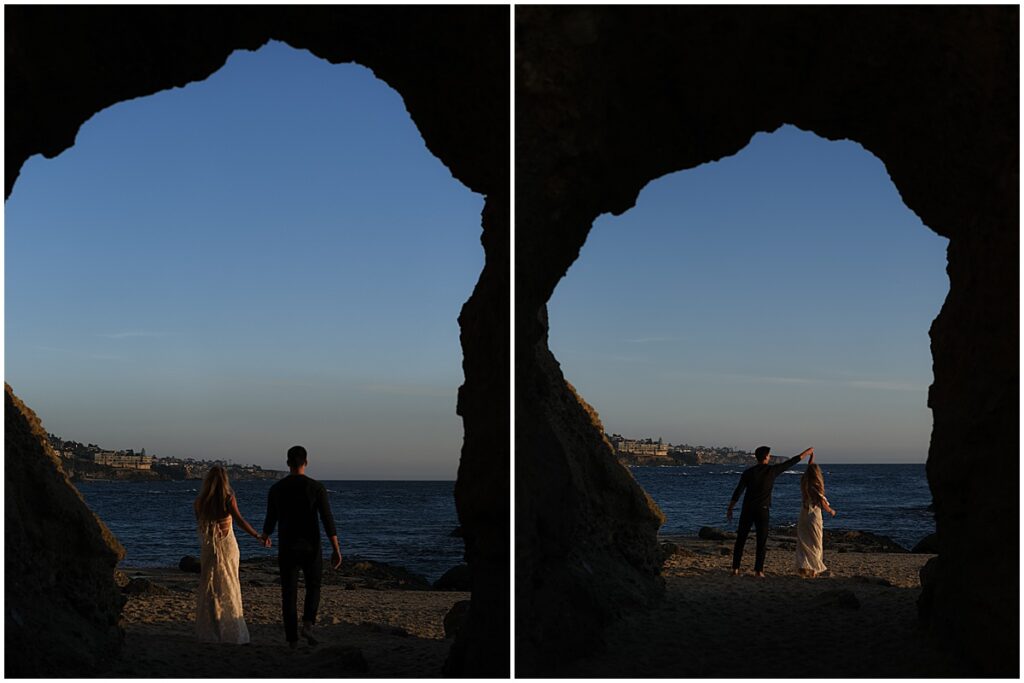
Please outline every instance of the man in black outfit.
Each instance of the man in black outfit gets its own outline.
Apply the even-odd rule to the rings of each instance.
[[[760,446],[754,451],[758,464],[744,471],[734,492],[727,511],[727,519],[731,521],[733,516],[733,509],[741,493],[746,489],[737,530],[737,537],[734,549],[732,575],[739,575],[742,556],[746,539],[752,524],[756,529],[756,545],[755,576],[764,577],[764,566],[769,528],[769,514],[772,490],[776,477],[784,471],[796,464],[803,458],[813,453],[813,447],[807,449],[800,454],[776,465],[769,466],[770,448],[766,446]]]
[[[331,562],[334,570],[341,566],[342,558],[334,522],[325,487],[304,474],[307,463],[307,452],[302,446],[294,446],[288,450],[287,458],[290,474],[273,485],[269,491],[266,517],[261,538],[266,548],[271,546],[270,536],[279,522],[280,526],[278,558],[281,578],[283,619],[289,647],[295,647],[298,641],[297,606],[298,570],[302,569],[305,579],[305,595],[301,633],[311,646],[318,644],[313,634],[320,597],[322,562],[318,517],[333,547]]]

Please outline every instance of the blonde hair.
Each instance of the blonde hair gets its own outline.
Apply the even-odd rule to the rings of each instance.
[[[807,468],[801,480],[801,487],[803,503],[806,508],[815,505],[822,508],[825,497],[823,474],[819,465],[815,463],[810,463]]]
[[[212,466],[205,477],[197,501],[197,515],[200,521],[213,522],[229,516],[229,502],[233,495],[228,479],[226,470],[220,466]]]

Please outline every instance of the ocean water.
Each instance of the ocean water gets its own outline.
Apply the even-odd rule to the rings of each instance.
[[[849,464],[822,464],[826,496],[838,513],[836,517],[824,516],[824,528],[861,530],[886,535],[910,550],[921,538],[935,531],[933,513],[928,509],[932,501],[927,483],[924,464],[871,465]],[[725,520],[726,509],[744,467],[732,465],[703,465],[688,467],[630,467],[632,474],[661,508],[667,519],[660,532],[664,535],[695,535],[702,525],[736,531],[741,501],[737,506],[732,523]],[[802,463],[779,475],[774,486],[771,513],[772,527],[796,524],[801,502],[799,480],[807,466]]]
[[[463,539],[449,535],[458,524],[453,497],[454,481],[322,481],[327,489],[343,555],[352,555],[402,566],[433,581],[451,567],[463,561]],[[183,555],[198,556],[199,551],[192,505],[201,483],[197,481],[141,482],[97,482],[76,483],[89,506],[107,525],[127,550],[121,567],[176,566]],[[271,480],[232,481],[243,517],[260,532],[262,527]],[[242,557],[276,557],[276,548],[266,549],[235,525],[235,533]],[[323,538],[324,556],[329,557],[330,544]]]

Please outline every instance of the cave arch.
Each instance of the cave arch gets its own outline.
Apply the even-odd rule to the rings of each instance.
[[[790,123],[830,140],[853,139],[883,161],[904,202],[930,228],[948,239],[949,294],[930,331],[935,373],[928,400],[935,416],[927,467],[942,552],[925,582],[923,611],[933,632],[967,656],[979,671],[1013,676],[1017,670],[1018,416],[1018,279],[1017,8],[748,7],[570,8],[519,8],[516,13],[517,64],[516,521],[516,672],[543,671],[600,643],[601,626],[629,607],[655,601],[661,588],[657,573],[656,514],[638,488],[609,474],[610,451],[599,437],[600,422],[565,381],[547,345],[546,301],[581,249],[594,218],[603,213],[619,214],[631,207],[642,187],[654,178],[737,153],[756,134]],[[970,454],[985,452],[984,468]]]
[[[73,144],[79,126],[95,113],[115,103],[206,78],[221,67],[236,49],[254,50],[274,38],[332,63],[358,62],[400,93],[429,150],[469,189],[486,197],[482,217],[485,263],[477,285],[459,315],[465,383],[460,387],[457,412],[463,418],[464,438],[454,498],[475,583],[468,623],[456,640],[445,666],[449,675],[505,676],[508,672],[508,370],[492,359],[508,356],[508,318],[500,313],[508,300],[509,264],[508,128],[507,7],[41,7],[5,7],[7,123],[5,165],[5,196],[10,196],[23,161],[37,152],[51,158]],[[49,639],[22,639],[8,627],[7,649],[45,662]],[[5,422],[21,418],[9,399]],[[114,580],[92,574],[85,581]],[[99,614],[104,629],[111,615]],[[90,662],[77,663],[87,672]]]
[[[885,458],[923,465],[933,418],[925,403],[932,376],[927,330],[949,289],[944,265],[947,241],[926,228],[902,203],[878,159],[853,142],[829,142],[789,125],[770,135],[760,134],[735,156],[650,181],[640,193],[635,207],[616,218],[606,214],[596,218],[580,256],[557,286],[549,303],[550,347],[573,384],[600,412],[610,430],[635,438],[649,437],[709,445],[728,432],[728,444],[752,446],[763,441],[796,452],[803,448],[790,437],[818,445],[818,462],[829,464]],[[863,430],[870,424],[873,438],[865,443]],[[718,514],[702,522],[714,527]],[[873,380],[872,384],[849,384],[855,380]]]

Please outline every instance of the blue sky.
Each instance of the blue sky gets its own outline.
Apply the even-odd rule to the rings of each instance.
[[[550,344],[568,379],[598,411],[608,431],[634,437],[661,437],[673,443],[733,446],[749,451],[764,443],[783,456],[814,444],[819,459],[837,462],[925,462],[933,418],[925,403],[932,376],[928,330],[948,291],[946,240],[930,230],[903,204],[881,161],[852,141],[831,142],[788,125],[773,133],[757,135],[738,155],[655,180],[643,189],[634,208],[619,217],[599,216],[578,259],[556,290],[549,307]]]
[[[26,163],[5,208],[5,378],[52,433],[112,448],[143,448],[155,455],[228,459],[282,469],[286,448],[301,442],[310,452],[310,475],[327,479],[455,479],[463,428],[454,408],[462,376],[457,317],[484,264],[479,238],[483,197],[470,192],[428,151],[396,92],[358,65],[334,65],[275,42],[255,52],[235,52],[222,69],[201,83],[118,104],[96,115],[80,129],[75,146],[51,161],[37,156]]]

